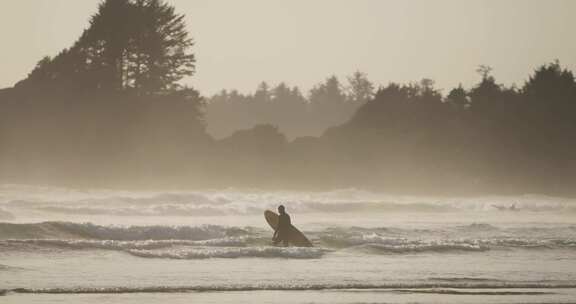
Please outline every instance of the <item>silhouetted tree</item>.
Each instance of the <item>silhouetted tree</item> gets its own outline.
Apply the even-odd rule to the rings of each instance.
[[[310,119],[317,134],[319,131],[338,124],[350,118],[352,112],[347,111],[347,97],[344,88],[336,76],[331,76],[321,83],[313,87],[309,93],[309,115],[314,119]]]
[[[541,187],[546,187],[541,191],[550,192],[567,191],[562,189],[573,187],[571,181],[576,165],[573,161],[573,156],[576,152],[576,144],[574,140],[574,135],[576,131],[576,120],[573,115],[576,111],[576,82],[572,72],[562,68],[557,61],[538,68],[521,89],[523,100],[521,118],[524,123],[515,135],[522,144],[519,154],[524,163],[530,164],[531,168],[522,168],[535,173],[526,175],[532,177],[535,184]]]
[[[31,81],[45,80],[52,83],[65,83],[67,87],[112,90],[132,90],[139,94],[153,94],[161,91],[178,88],[178,81],[184,77],[194,74],[195,59],[189,48],[193,45],[186,29],[183,15],[176,14],[174,7],[160,0],[106,0],[100,4],[98,12],[91,18],[90,26],[73,46],[52,59],[44,58],[30,76]]]
[[[374,85],[368,79],[365,73],[358,71],[352,75],[348,77],[348,97],[350,101],[359,105],[363,104],[369,100],[374,96]]]
[[[302,119],[306,112],[307,102],[297,87],[291,88],[284,83],[281,83],[271,90],[271,102],[268,115],[269,119],[268,123],[274,123],[284,129],[284,132],[291,132],[295,126],[295,122]]]
[[[549,114],[551,112],[561,119],[573,118],[573,114],[576,109],[576,88],[574,75],[571,71],[561,68],[559,61],[539,67],[524,85],[522,92],[525,96],[529,107],[533,110],[540,112],[540,114]]]
[[[456,88],[452,89],[447,96],[445,100],[445,102],[446,102],[455,108],[459,110],[463,110],[469,107],[470,103],[470,100],[469,100],[467,91],[463,88],[461,84]]]
[[[502,86],[496,83],[495,79],[490,74],[490,69],[482,66],[478,71],[482,76],[481,82],[470,91],[470,110],[473,112],[487,117],[491,116],[490,111],[497,111],[497,110],[503,101],[503,94],[504,90]]]
[[[344,92],[343,88],[340,82],[336,76],[332,76],[327,78],[325,82],[317,85],[311,89],[310,94],[310,102],[313,108],[323,109],[330,109],[331,106],[335,108],[342,104],[346,103],[346,96]]]
[[[143,94],[174,88],[182,77],[192,75],[194,68],[194,55],[190,53],[189,49],[193,44],[185,28],[184,15],[176,14],[173,7],[160,0],[107,0],[101,4],[99,11],[92,19],[90,27],[80,41],[82,47],[93,48],[97,54],[91,61],[95,63],[99,62],[112,80],[114,88],[124,88],[131,87]],[[125,22],[127,17],[132,22]]]

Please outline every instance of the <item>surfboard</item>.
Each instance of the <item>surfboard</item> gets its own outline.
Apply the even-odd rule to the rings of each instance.
[[[306,236],[295,227],[292,224],[288,233],[289,244],[298,247],[313,247],[312,243],[308,240]],[[272,229],[275,230],[278,226],[279,218],[279,214],[269,210],[265,210],[264,215],[266,220]]]

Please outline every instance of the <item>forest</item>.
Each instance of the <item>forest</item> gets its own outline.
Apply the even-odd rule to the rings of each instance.
[[[533,193],[574,196],[576,192],[576,84],[574,73],[555,61],[541,65],[520,85],[504,86],[492,76],[490,67],[480,65],[478,83],[469,88],[459,86],[443,94],[430,79],[409,83],[373,84],[363,72],[357,72],[342,81],[333,75],[306,92],[283,83],[272,86],[263,81],[253,93],[244,94],[229,88],[207,98],[193,88],[182,85],[182,80],[195,72],[194,42],[187,30],[183,16],[172,6],[160,0],[105,0],[92,17],[87,28],[74,44],[53,57],[44,57],[28,75],[13,87],[0,90],[0,183],[47,184],[81,187],[190,189],[240,187],[263,189],[301,189],[362,188],[401,193],[455,195]]]

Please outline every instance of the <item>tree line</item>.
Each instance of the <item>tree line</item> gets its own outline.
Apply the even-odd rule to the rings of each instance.
[[[428,81],[418,85],[403,85],[393,84],[380,88],[373,99],[358,110],[350,121],[327,132],[324,137],[346,153],[367,160],[367,170],[380,173],[381,177],[391,183],[397,182],[399,176],[407,175],[407,180],[425,187],[457,190],[461,189],[506,192],[532,192],[566,194],[573,193],[573,178],[576,167],[573,156],[576,151],[576,117],[576,84],[573,72],[562,68],[558,61],[538,67],[521,87],[508,87],[498,83],[486,67],[480,67],[481,81],[469,90],[458,87],[453,89],[444,97]],[[398,187],[410,187],[410,182],[404,186],[400,181]]]
[[[434,87],[434,82],[428,79],[408,84],[389,83],[376,89],[374,95],[352,112],[350,118],[334,124],[318,137],[304,136],[289,141],[284,135],[281,128],[277,128],[281,121],[259,125],[250,130],[239,131],[221,141],[229,151],[252,151],[244,153],[254,162],[226,163],[227,168],[237,167],[239,174],[258,170],[270,163],[283,165],[272,165],[264,171],[280,173],[281,178],[309,185],[327,184],[333,187],[363,186],[392,191],[438,193],[524,193],[528,192],[573,195],[576,166],[573,156],[576,152],[576,84],[573,72],[562,67],[558,61],[539,66],[521,87],[501,85],[491,74],[491,68],[484,66],[479,67],[480,81],[468,90],[459,85],[444,95]],[[261,156],[253,151],[258,146],[269,155],[283,156],[271,162],[263,161]],[[238,100],[234,111],[230,106],[230,115],[237,115],[243,105],[248,106],[249,101]],[[223,159],[234,158],[229,152]],[[278,107],[271,112],[283,113]],[[294,114],[294,124],[300,122]],[[306,113],[303,107],[299,115]]]
[[[267,82],[260,83],[254,93],[243,94],[235,90],[224,90],[206,99],[206,119],[208,131],[211,135],[217,138],[222,138],[230,135],[236,130],[249,128],[259,124],[272,124],[277,126],[291,139],[303,136],[319,136],[328,128],[341,123],[351,118],[354,112],[374,95],[375,87],[365,73],[358,71],[347,77],[346,83],[342,83],[336,76],[330,76],[320,83],[316,85],[305,94],[297,86],[291,87],[283,82],[271,87]]]
[[[42,59],[28,77],[11,88],[0,90],[0,182],[59,184],[75,186],[183,188],[218,187],[288,188],[311,189],[354,187],[413,193],[469,194],[486,193],[538,193],[574,195],[576,140],[576,84],[573,72],[554,62],[542,65],[520,87],[499,84],[486,66],[479,67],[480,81],[471,88],[457,87],[443,95],[428,78],[417,83],[376,85],[359,71],[343,82],[331,76],[306,93],[282,83],[273,87],[263,82],[252,95],[227,90],[205,99],[196,90],[180,85],[181,78],[194,74],[193,42],[186,29],[183,15],[177,14],[174,7],[160,0],[106,0],[101,3],[89,26],[74,44],[54,57]]]

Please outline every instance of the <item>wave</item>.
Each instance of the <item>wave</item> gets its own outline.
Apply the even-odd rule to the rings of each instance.
[[[500,230],[499,228],[489,224],[483,223],[473,223],[471,224],[462,226],[458,226],[457,229],[466,232],[487,232]]]
[[[481,283],[461,282],[463,283],[395,283],[373,284],[358,283],[336,284],[292,284],[280,285],[270,284],[248,285],[230,285],[226,286],[216,285],[181,286],[126,287],[114,287],[92,288],[75,287],[69,288],[45,288],[41,289],[25,288],[20,288],[0,290],[0,293],[49,294],[112,294],[135,293],[172,293],[195,292],[222,292],[245,291],[298,291],[339,290],[344,291],[348,290],[352,291],[357,290],[385,290],[397,292],[432,292],[441,293],[447,289],[457,289],[446,292],[459,292],[464,293],[468,289],[477,289],[469,292],[482,292],[487,293],[493,290],[492,295],[498,292],[505,293],[511,293],[515,291],[496,291],[505,289],[509,290],[520,289],[572,289],[576,288],[576,283],[572,282],[515,282]],[[485,291],[477,291],[482,288]],[[526,291],[517,291],[517,293]]]
[[[318,242],[315,248],[300,248],[296,247],[282,248],[269,246],[268,238],[248,237],[227,237],[223,238],[197,241],[185,240],[153,240],[131,241],[103,240],[56,240],[52,239],[38,240],[8,240],[0,241],[0,248],[5,251],[36,251],[42,248],[52,248],[74,250],[109,250],[126,252],[134,256],[146,258],[188,259],[227,258],[246,258],[250,257],[269,258],[311,259],[323,257],[325,253],[342,250],[372,254],[403,254],[477,252],[502,249],[576,249],[576,241],[572,240],[447,240],[426,241],[420,240],[393,239],[377,242],[368,242],[346,246],[335,247],[325,243]]]
[[[340,236],[328,235],[322,237],[322,241],[330,246],[334,246],[338,248],[350,248],[359,249],[370,252],[381,253],[402,253],[447,252],[462,251],[479,252],[503,248],[518,249],[576,249],[576,239],[542,239],[520,238],[483,238],[435,239],[422,239],[392,238],[371,233],[373,234],[369,234],[346,236]]]
[[[259,214],[265,209],[275,208],[278,202],[286,202],[292,212],[299,213],[396,212],[457,212],[464,211],[489,212],[576,212],[576,203],[574,199],[540,196],[446,198],[401,196],[350,189],[321,192],[293,192],[281,191],[271,192],[227,190],[176,192],[135,192],[106,190],[90,191],[82,191],[56,188],[8,185],[0,186],[0,207],[6,207],[8,212],[14,210],[25,214],[32,212],[41,212],[47,214],[137,216],[202,216],[247,215]]]
[[[301,259],[316,259],[322,257],[328,250],[320,248],[306,248],[290,247],[286,248],[272,247],[255,247],[237,248],[231,247],[224,248],[202,247],[200,248],[177,248],[161,250],[143,250],[139,249],[131,250],[126,251],[135,256],[145,258],[191,259],[226,258],[278,258]]]
[[[422,244],[410,244],[393,246],[389,245],[374,244],[370,244],[364,245],[359,248],[365,248],[371,251],[375,251],[378,253],[382,252],[383,253],[430,253],[448,252],[467,251],[486,251],[491,250],[487,247],[476,244],[467,244],[465,243],[461,244],[450,242],[446,242],[444,243]]]
[[[20,224],[0,223],[0,250],[16,252],[67,250],[109,250],[122,252],[140,258],[185,259],[231,258],[274,258],[297,259],[316,259],[324,257],[326,253],[342,251],[360,254],[386,255],[409,254],[434,254],[451,253],[460,254],[498,250],[576,250],[575,226],[561,226],[554,228],[542,228],[534,227],[512,230],[484,224],[476,224],[428,230],[416,229],[342,227],[306,232],[316,247],[312,248],[281,248],[270,246],[270,231],[249,227],[199,226],[101,226],[87,223],[83,224],[64,222],[46,222],[33,224]],[[558,235],[562,237],[549,237]]]
[[[490,249],[477,240],[452,240],[448,239],[440,240],[428,240],[401,238],[393,238],[385,236],[372,232],[373,233],[339,234],[335,234],[331,233],[322,237],[322,241],[326,243],[339,248],[350,248],[359,249],[371,252],[382,253],[406,253],[429,252],[466,251],[485,251]]]
[[[115,197],[103,199],[91,199],[68,202],[54,201],[34,201],[24,200],[10,201],[7,206],[13,208],[21,208],[48,213],[64,214],[91,215],[136,216],[212,216],[260,214],[264,209],[274,209],[277,203],[269,203],[283,199],[276,197],[266,201],[260,199],[254,200],[237,200],[221,198],[213,199],[197,194],[178,195],[172,194],[164,194],[148,198],[137,198]],[[289,201],[290,210],[299,213],[337,213],[360,212],[426,212],[433,213],[471,211],[482,212],[488,211],[507,212],[511,211],[538,212],[576,212],[576,207],[557,204],[542,205],[534,204],[527,204],[516,206],[512,209],[506,203],[494,204],[490,203],[476,204],[464,201],[460,202],[395,202],[386,200],[346,202],[330,201],[326,202],[310,200]]]
[[[203,198],[199,199],[200,195],[191,194],[179,196],[165,194],[154,197],[136,199],[121,197],[117,197],[94,200],[84,200],[69,202],[43,202],[24,200],[15,200],[4,204],[10,208],[31,210],[38,212],[72,215],[102,215],[125,216],[212,216],[261,214],[264,209],[275,209],[276,203],[257,201],[235,201],[224,199],[213,199]],[[410,204],[378,201],[374,202],[329,202],[307,201],[291,201],[290,210],[299,213],[317,213],[374,212],[443,212],[457,210],[450,206],[427,203],[414,203]],[[277,197],[270,201],[278,201]]]
[[[304,248],[290,247],[286,248],[256,245],[248,246],[249,243],[253,243],[259,241],[241,237],[226,238],[200,241],[174,240],[144,241],[85,240],[12,240],[0,241],[0,248],[5,251],[11,250],[21,250],[25,248],[36,250],[35,246],[64,249],[83,250],[97,249],[119,251],[125,252],[134,256],[145,258],[186,259],[231,258],[248,258],[252,257],[261,258],[313,259],[322,257],[329,250],[320,248]]]
[[[446,227],[440,227],[432,229],[412,229],[388,227],[367,228],[355,227],[338,227],[326,228],[320,231],[309,231],[307,234],[330,246],[341,247],[347,247],[368,244],[401,245],[413,244],[422,240],[433,242],[437,240],[464,240],[466,244],[472,245],[505,246],[573,246],[576,239],[573,238],[576,232],[576,225],[559,225],[552,227],[537,227],[501,228],[486,224],[477,223],[464,226]],[[269,235],[269,230],[252,227],[232,227],[213,225],[191,226],[104,226],[87,223],[57,222],[49,222],[25,224],[5,223],[0,222],[0,239],[47,239],[100,240],[130,241],[149,240],[208,240],[235,237],[260,237]]]
[[[178,246],[198,246],[221,247],[239,247],[246,246],[248,238],[242,237],[228,237],[228,238],[205,240],[200,241],[180,240],[154,240],[132,241],[102,240],[61,240],[53,239],[31,240],[10,240],[0,241],[0,245],[4,245],[5,248],[15,247],[17,248],[21,245],[26,245],[75,249],[94,249],[117,250],[144,250],[168,248]]]
[[[204,240],[246,235],[246,231],[240,228],[227,227],[212,225],[207,225],[195,227],[187,226],[131,226],[127,227],[117,226],[101,226],[88,223],[81,224],[66,222],[43,222],[45,223],[25,224],[0,223],[0,239],[86,239],[109,240]]]

